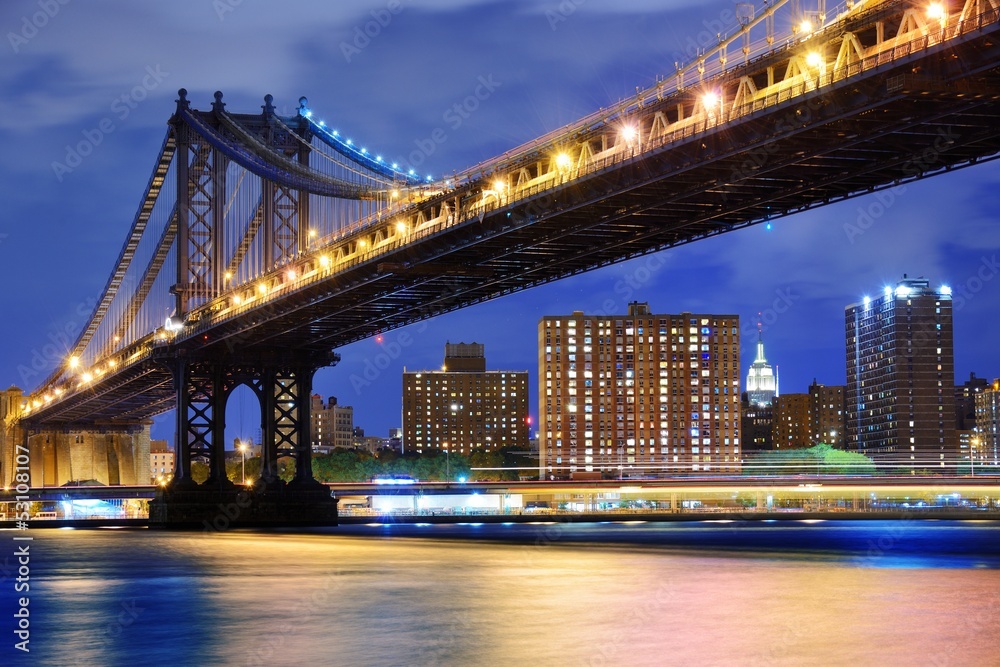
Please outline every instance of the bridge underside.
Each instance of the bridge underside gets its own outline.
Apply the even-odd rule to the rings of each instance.
[[[60,423],[146,418],[176,405],[170,361],[184,355],[219,356],[233,350],[266,354],[269,349],[321,353],[412,322],[613,263],[996,157],[1000,151],[1000,73],[994,65],[1000,58],[995,22],[975,38],[956,45],[943,44],[890,62],[863,79],[845,79],[722,125],[708,127],[682,141],[675,141],[509,205],[493,208],[478,218],[447,227],[322,280],[288,292],[282,298],[216,323],[195,324],[149,359],[31,415],[31,420]]]

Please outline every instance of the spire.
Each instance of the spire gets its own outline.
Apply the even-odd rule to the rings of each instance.
[[[766,363],[766,359],[764,354],[764,350],[762,336],[762,328],[761,313],[758,313],[758,321],[757,325],[758,331],[758,338],[755,362]]]
[[[749,370],[746,385],[748,401],[753,404],[763,406],[770,406],[777,393],[777,382],[775,369],[767,363],[763,345],[763,326],[761,313],[758,313],[758,336],[756,357]]]

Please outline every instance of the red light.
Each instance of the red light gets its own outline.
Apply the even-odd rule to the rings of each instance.
[[[383,342],[383,336],[381,335],[377,335],[376,338],[376,342],[380,344]]]
[[[204,335],[203,338],[204,340],[208,340],[208,335]]]
[[[526,423],[530,426],[532,423],[532,419],[529,415],[526,419]]]

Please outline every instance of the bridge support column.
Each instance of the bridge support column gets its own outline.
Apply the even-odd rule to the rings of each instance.
[[[313,478],[311,461],[310,402],[313,375],[320,367],[332,365],[339,359],[335,354],[299,353],[287,350],[272,350],[251,353],[227,354],[211,358],[174,358],[167,361],[172,367],[177,395],[177,432],[175,477],[151,504],[151,522],[166,526],[213,527],[220,522],[230,525],[332,525],[336,523],[336,501],[330,497],[328,489]],[[225,475],[225,410],[228,396],[243,383],[252,389],[260,401],[263,441],[261,445],[261,479],[245,488],[238,488]],[[207,460],[209,467],[209,478],[199,485],[191,476],[191,463],[199,459]],[[278,461],[289,456],[295,461],[294,473],[288,484],[279,477]]]

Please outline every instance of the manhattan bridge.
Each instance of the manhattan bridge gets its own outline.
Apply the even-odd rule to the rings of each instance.
[[[295,478],[288,488],[313,489],[309,435],[309,399],[314,371],[337,362],[336,348],[426,318],[623,260],[996,158],[1000,141],[1000,0],[933,2],[907,0],[855,1],[828,11],[823,3],[807,11],[795,0],[775,0],[761,7],[738,4],[739,29],[637,95],[448,178],[432,180],[402,170],[323,123],[303,96],[295,116],[279,115],[269,94],[258,113],[231,112],[220,93],[201,111],[182,88],[149,180],[98,305],[62,366],[30,393],[25,404],[6,419],[19,427],[24,447],[50,429],[125,428],[175,408],[177,467],[169,491],[177,494],[228,493],[224,462],[225,405],[234,388],[247,384],[259,399],[262,418],[262,485],[285,493],[276,472],[279,457],[295,459]],[[210,479],[200,486],[191,479],[191,462],[207,461]]]

